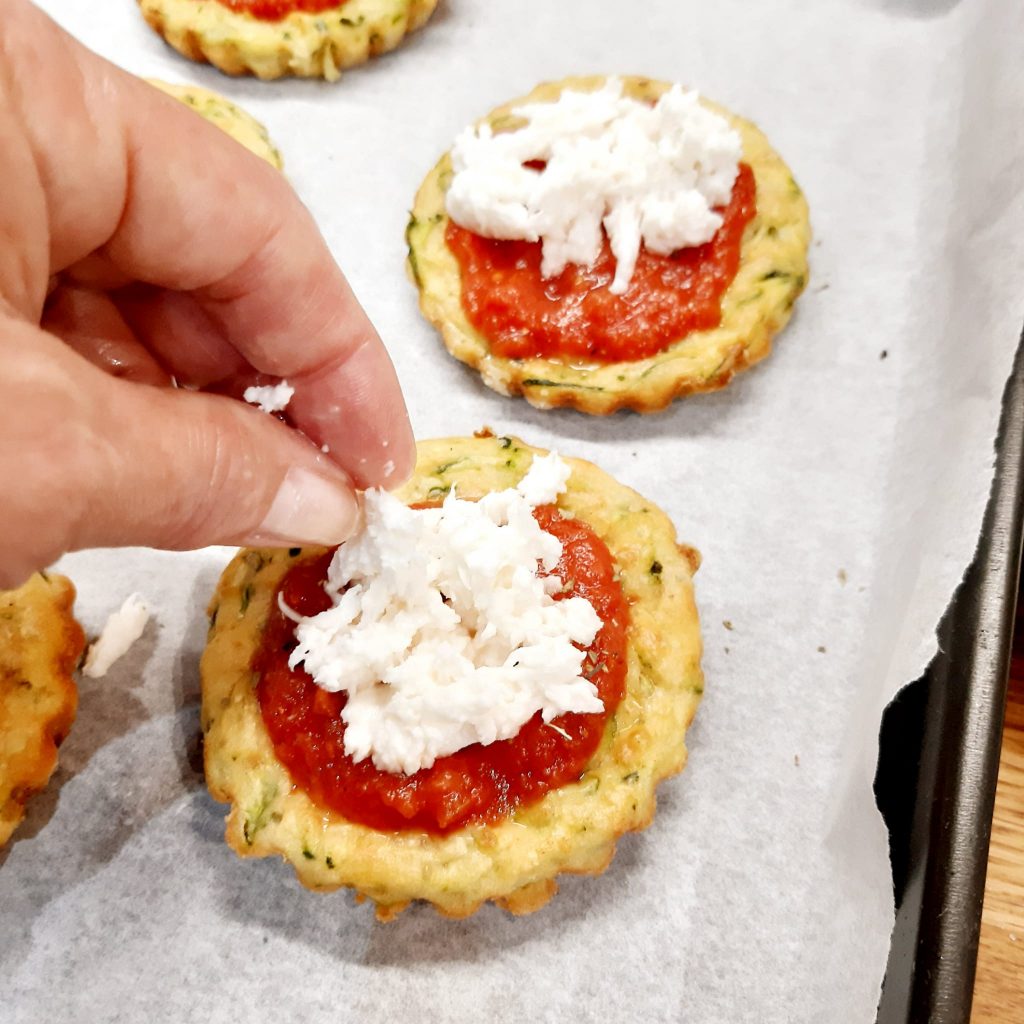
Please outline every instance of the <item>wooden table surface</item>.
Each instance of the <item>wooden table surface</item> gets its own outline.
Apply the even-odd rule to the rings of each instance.
[[[1019,1024],[1024,1021],[1024,597],[1023,593],[1019,602],[1010,677],[1010,683],[989,859],[971,1024]]]

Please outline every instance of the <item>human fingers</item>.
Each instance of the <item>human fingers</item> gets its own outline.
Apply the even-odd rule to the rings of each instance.
[[[297,387],[291,418],[362,484],[399,482],[415,461],[412,435],[396,375],[384,346],[348,287],[311,218],[283,177],[182,105],[83,49],[23,0],[8,0],[0,27],[6,95],[27,138],[33,165],[44,197],[51,269],[65,269],[98,257],[127,277],[195,297],[224,337],[257,372],[288,379]],[[25,290],[27,306],[38,300],[39,289]],[[21,226],[23,232],[35,231],[38,220]]]
[[[250,407],[224,397],[170,388],[158,388],[111,376],[82,359],[59,340],[18,318],[0,319],[0,360],[4,364],[8,398],[0,407],[0,475],[19,482],[4,495],[5,530],[0,535],[0,587],[12,586],[66,552],[86,547],[136,545],[182,550],[212,544],[333,544],[348,538],[359,523],[359,504],[348,476],[297,432]]]
[[[104,293],[72,286],[58,285],[48,298],[43,315],[42,325],[45,330],[58,336],[75,351],[95,366],[114,376],[159,386],[169,386],[172,382],[171,377],[138,340],[112,301]]]

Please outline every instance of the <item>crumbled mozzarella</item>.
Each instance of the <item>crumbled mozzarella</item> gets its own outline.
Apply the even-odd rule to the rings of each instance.
[[[557,276],[569,263],[591,266],[600,254],[604,226],[617,266],[611,292],[623,294],[632,278],[642,241],[651,252],[663,254],[710,241],[723,221],[713,208],[728,203],[742,153],[741,139],[724,118],[701,105],[698,93],[675,85],[652,106],[623,95],[622,81],[612,78],[597,92],[563,91],[556,102],[526,104],[511,112],[528,123],[514,131],[495,133],[487,123],[462,131],[451,150],[454,175],[446,196],[447,211],[455,222],[485,237],[543,242],[542,275]],[[544,161],[543,170],[525,166],[531,161]]]
[[[533,506],[553,501],[564,489],[571,470],[556,454],[537,458],[517,488],[491,493],[476,501],[462,501],[452,489],[440,508],[413,510],[383,490],[366,491],[364,531],[336,550],[325,585],[334,606],[315,616],[297,619],[297,646],[288,661],[292,668],[302,664],[320,688],[349,694],[341,716],[346,724],[345,749],[357,762],[368,757],[382,770],[411,774],[468,745],[511,738],[538,710],[547,722],[566,712],[598,712],[604,708],[594,684],[582,676],[583,659],[602,622],[590,602],[580,597],[552,599],[565,583],[556,575],[538,576],[538,564],[550,573],[561,558],[562,543],[539,527],[532,513]]]
[[[148,604],[140,594],[134,593],[127,598],[119,609],[110,615],[99,637],[90,645],[82,671],[89,678],[103,677],[115,661],[122,657],[142,634],[150,616]]]
[[[247,387],[243,393],[243,397],[246,402],[256,405],[267,414],[283,411],[288,405],[294,394],[294,389],[286,380],[282,380],[276,385],[253,386]]]

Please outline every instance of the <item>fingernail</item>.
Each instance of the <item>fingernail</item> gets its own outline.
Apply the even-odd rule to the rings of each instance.
[[[302,468],[293,467],[287,473],[264,520],[257,531],[259,543],[278,541],[288,543],[331,545],[345,541],[358,529],[361,516],[360,505],[354,493],[338,483]]]

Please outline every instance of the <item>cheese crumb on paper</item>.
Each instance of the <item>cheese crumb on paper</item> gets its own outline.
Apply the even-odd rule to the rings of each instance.
[[[652,105],[624,96],[622,80],[613,78],[596,92],[563,91],[556,102],[527,104],[514,109],[511,114],[528,122],[518,130],[496,133],[487,122],[462,131],[451,151],[454,176],[445,198],[448,213],[456,223],[486,238],[543,241],[541,272],[547,278],[561,273],[569,263],[591,266],[601,253],[604,227],[617,264],[610,292],[622,295],[632,278],[642,242],[651,252],[663,254],[709,242],[723,222],[715,209],[729,202],[742,154],[742,141],[725,118],[701,105],[698,93],[675,85]]]
[[[249,386],[243,393],[243,397],[246,402],[257,406],[264,412],[270,414],[285,410],[294,394],[294,389],[285,379],[275,385]]]
[[[298,618],[290,667],[302,664],[318,686],[330,692],[345,691],[345,751],[358,762],[368,757],[381,770],[411,774],[466,746],[512,738],[538,710],[546,723],[567,712],[599,712],[604,709],[595,685],[581,674],[585,654],[602,623],[590,602],[580,597],[553,600],[565,583],[556,575],[538,576],[538,564],[550,573],[561,559],[562,543],[537,525],[532,508],[552,501],[564,490],[571,470],[556,454],[537,458],[517,488],[491,493],[476,501],[463,501],[451,490],[440,508],[414,510],[380,489],[365,492],[365,530],[335,552],[325,586],[335,605],[314,617]]]
[[[83,668],[83,674],[91,678],[99,678],[105,675],[114,662],[121,658],[141,636],[150,617],[150,609],[144,598],[139,593],[133,593],[124,602],[120,608],[109,616],[99,637],[90,645]]]

